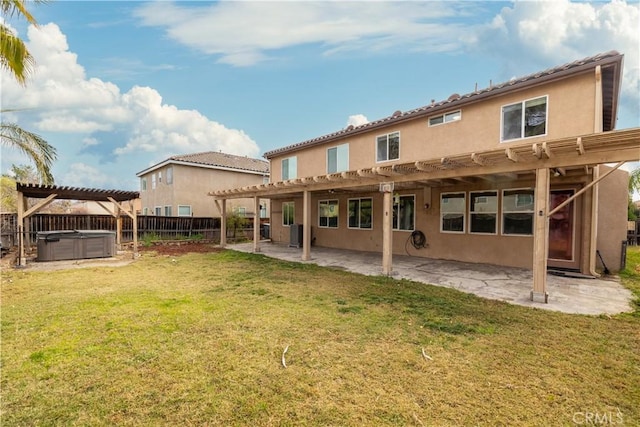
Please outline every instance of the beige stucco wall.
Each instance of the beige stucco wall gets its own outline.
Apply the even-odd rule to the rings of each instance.
[[[621,262],[622,252],[621,254],[622,243],[627,238],[628,192],[628,185],[629,175],[626,171],[619,169],[600,181],[598,191],[598,207],[597,248],[601,254],[607,267],[614,272],[619,271]],[[602,165],[600,169],[600,175],[604,174],[610,167]],[[599,259],[597,263],[599,268],[603,267]]]
[[[278,181],[282,180],[281,159],[297,156],[297,177],[322,175],[327,173],[327,149],[345,143],[349,143],[349,171],[380,165],[411,162],[494,149],[508,146],[509,142],[500,142],[502,106],[541,96],[548,96],[547,135],[528,138],[525,141],[538,142],[570,136],[587,134],[594,132],[595,98],[595,78],[592,73],[585,74],[545,85],[507,94],[480,102],[463,106],[461,120],[435,126],[429,126],[427,117],[393,125],[299,151],[277,156],[271,159],[271,181]],[[376,136],[400,131],[400,159],[388,162],[376,163]],[[526,139],[519,139],[511,142],[520,143]]]
[[[508,147],[511,142],[500,142],[502,106],[542,96],[548,96],[547,135],[511,141],[515,143],[536,142],[593,133],[595,129],[596,85],[595,75],[592,71],[584,74],[506,94],[461,107],[462,120],[429,127],[427,117],[398,123],[382,128],[296,151],[271,157],[271,181],[281,181],[281,160],[293,156],[297,156],[297,178],[327,174],[327,148],[349,143],[349,171],[396,163],[405,163]],[[466,221],[469,220],[469,191],[533,188],[536,182],[532,178],[511,182],[482,183],[432,188],[430,201],[424,198],[430,193],[421,187],[396,193],[416,195],[415,228],[427,236],[428,248],[418,250],[406,243],[411,233],[406,231],[393,231],[393,253],[417,256],[529,268],[533,266],[533,236],[501,235],[501,196],[499,200],[497,235],[471,234],[468,230],[461,234],[440,232],[440,192],[464,191],[467,195]],[[382,195],[378,192],[360,194],[351,192],[347,195],[334,194],[329,197],[312,193],[311,222],[314,245],[377,252],[382,252]],[[617,172],[599,184],[597,246],[611,271],[616,271],[620,263],[620,246],[626,232],[626,178]],[[549,266],[580,269],[583,273],[589,273],[590,259],[595,250],[592,246],[594,192],[590,190],[577,198],[574,204],[574,258],[568,261],[548,260]],[[373,226],[371,230],[349,229],[347,225],[348,198],[373,197]],[[282,201],[295,201],[295,223],[303,223],[302,197],[272,201],[271,236],[276,242],[289,243],[290,228],[282,225]],[[376,136],[400,131],[400,160],[376,164]],[[339,203],[339,228],[318,228],[318,200],[338,199]],[[592,180],[591,171],[586,171],[582,175],[551,178],[551,190],[578,190]],[[437,114],[458,110],[454,108]],[[425,209],[425,201],[431,206]]]
[[[238,188],[250,185],[262,184],[264,179],[262,175],[208,168],[197,167],[177,164],[172,164],[153,171],[143,176],[147,178],[147,191],[140,191],[142,203],[142,208],[149,208],[149,214],[153,214],[155,207],[162,207],[164,216],[164,206],[172,205],[172,216],[178,216],[178,205],[190,205],[194,217],[219,217],[220,214],[212,196],[207,196],[210,191],[221,189]],[[238,207],[245,208],[247,216],[253,216],[255,212],[253,199],[235,199],[227,201],[227,212]],[[173,168],[173,184],[167,184],[166,178],[168,166]],[[152,189],[151,176],[156,173],[156,188]],[[157,181],[158,172],[162,172],[162,182]],[[261,204],[268,204],[268,200],[262,200]]]
[[[393,231],[393,254],[491,264],[528,268],[533,266],[533,236],[502,235],[501,226],[502,189],[533,188],[535,182],[531,179],[510,182],[500,182],[495,185],[459,185],[427,190],[423,187],[396,192],[400,195],[415,195],[415,229],[423,232],[427,236],[428,248],[416,250],[408,241],[411,231]],[[370,193],[363,192],[344,195],[317,196],[312,194],[311,211],[313,245],[363,251],[382,252],[382,194],[378,192]],[[620,264],[620,245],[626,234],[626,173],[617,172],[600,182],[598,246],[610,270],[616,271]],[[591,233],[591,193],[588,191],[576,199],[574,206],[575,221],[574,226],[574,261],[548,261],[550,267],[574,268],[588,274],[589,256],[589,241]],[[499,196],[497,235],[471,234],[468,229],[469,213],[469,191],[498,190]],[[461,234],[440,232],[440,197],[442,192],[463,192],[467,193],[466,232]],[[347,226],[347,215],[348,198],[373,197],[373,228],[369,230],[351,229]],[[302,197],[272,201],[271,237],[275,242],[289,243],[290,228],[282,225],[282,201],[295,201],[295,222],[301,224],[303,220]],[[318,204],[319,200],[339,200],[339,217],[338,228],[322,228],[318,226]],[[591,176],[587,174],[576,177],[552,177],[551,190],[580,190],[591,180]],[[429,208],[425,210],[425,203],[429,203]]]

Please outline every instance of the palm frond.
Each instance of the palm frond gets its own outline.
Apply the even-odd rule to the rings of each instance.
[[[34,59],[27,49],[23,41],[17,36],[4,24],[0,24],[0,66],[13,74],[16,79],[21,85],[25,85],[27,78],[33,70],[35,63]]]
[[[54,178],[51,172],[52,163],[57,157],[56,149],[40,136],[34,133],[25,130],[13,123],[0,123],[0,144],[9,147],[14,147],[21,151],[32,160],[42,184],[54,184]]]
[[[38,25],[35,19],[27,9],[26,6],[27,1],[23,0],[1,0],[0,8],[4,16],[7,17],[20,16],[25,18],[29,23],[33,25]],[[47,0],[30,0],[30,3],[39,4],[43,4],[47,2]]]

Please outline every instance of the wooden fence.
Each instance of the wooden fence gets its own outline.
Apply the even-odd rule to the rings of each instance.
[[[138,239],[152,238],[163,239],[194,238],[198,236],[205,240],[220,240],[220,218],[204,217],[178,217],[148,216],[138,215],[137,220],[138,224]],[[26,226],[28,232],[26,237],[31,243],[36,241],[38,232],[62,230],[102,230],[117,231],[117,219],[110,215],[60,214],[36,214],[29,217]],[[0,217],[1,240],[4,247],[17,246],[17,214],[3,213]],[[131,218],[127,216],[122,216],[122,243],[133,241],[133,223]]]

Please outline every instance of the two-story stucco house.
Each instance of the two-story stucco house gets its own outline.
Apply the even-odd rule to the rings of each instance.
[[[597,276],[597,250],[610,268],[620,265],[622,243],[626,237],[627,193],[628,174],[619,168],[625,161],[640,160],[640,128],[614,131],[624,56],[614,51],[579,60],[475,91],[407,111],[397,111],[389,117],[267,152],[272,177],[268,184],[209,192],[224,204],[239,196],[271,199],[271,240],[286,243],[302,234],[302,259],[310,259],[311,245],[382,253],[382,273],[390,274],[394,254],[531,268],[535,274],[531,298],[546,299],[546,275],[548,267]]]
[[[140,180],[141,213],[145,215],[176,216],[217,217],[220,213],[207,193],[213,189],[219,189],[261,184],[269,181],[269,163],[263,160],[217,152],[203,152],[190,154],[173,156],[137,173]],[[257,213],[252,199],[239,198],[227,206],[228,211],[251,217]],[[258,217],[267,217],[268,208],[266,202],[258,206]]]

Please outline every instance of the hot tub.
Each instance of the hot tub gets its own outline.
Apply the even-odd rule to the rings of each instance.
[[[97,258],[102,258],[115,256],[116,252],[116,243],[115,232],[104,230],[64,230],[58,231],[41,232],[37,234],[37,261],[52,261]]]

